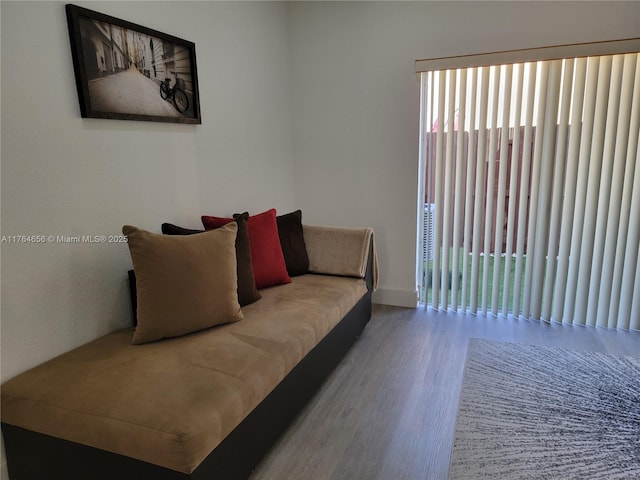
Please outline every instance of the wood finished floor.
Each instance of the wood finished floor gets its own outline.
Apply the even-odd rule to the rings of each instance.
[[[623,332],[596,328],[567,326],[534,322],[458,315],[419,308],[413,309],[374,305],[372,319],[357,342],[299,417],[254,472],[250,480],[354,480],[447,479],[461,383],[468,339],[476,337],[508,342],[536,344],[570,349],[640,357],[640,332]]]

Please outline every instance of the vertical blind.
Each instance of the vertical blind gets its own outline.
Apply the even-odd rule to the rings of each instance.
[[[640,38],[623,41],[420,61],[415,63],[422,81],[421,136],[425,212],[435,212],[424,217],[433,242],[424,258],[425,300],[435,308],[516,316],[568,323],[640,330],[640,53]]]

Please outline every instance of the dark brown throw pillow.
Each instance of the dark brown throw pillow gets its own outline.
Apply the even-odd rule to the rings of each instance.
[[[161,227],[162,233],[168,235],[188,235],[200,233],[204,233],[206,230],[189,229],[178,226],[173,224],[167,223],[163,223]]]
[[[309,260],[304,239],[301,215],[301,209],[290,213],[281,215],[276,217],[278,232],[289,276],[296,276],[308,273],[309,267]]]
[[[247,223],[248,215],[239,217],[235,219],[238,226],[235,244],[237,264],[238,290],[238,301],[241,306],[247,305],[259,300],[261,296],[256,287],[253,270]],[[169,235],[188,235],[202,233],[205,230],[198,230],[188,229],[168,223],[163,223],[161,228],[163,233]]]

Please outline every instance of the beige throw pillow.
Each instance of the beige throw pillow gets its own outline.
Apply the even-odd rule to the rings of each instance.
[[[138,323],[132,341],[134,345],[183,335],[217,325],[242,320],[243,315],[238,302],[235,240],[238,225],[231,223],[223,228],[190,236],[170,236],[152,233],[129,225],[123,226],[123,234],[128,237],[128,244],[137,281]]]

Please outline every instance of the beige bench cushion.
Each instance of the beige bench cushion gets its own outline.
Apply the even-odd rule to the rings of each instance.
[[[65,354],[8,381],[2,387],[2,422],[124,455],[186,473],[191,473],[200,463],[271,391],[296,365],[344,316],[366,292],[364,280],[309,274],[293,278],[293,283],[263,290],[261,300],[243,308],[244,320],[178,338],[141,345],[131,345],[132,329],[115,332]]]

